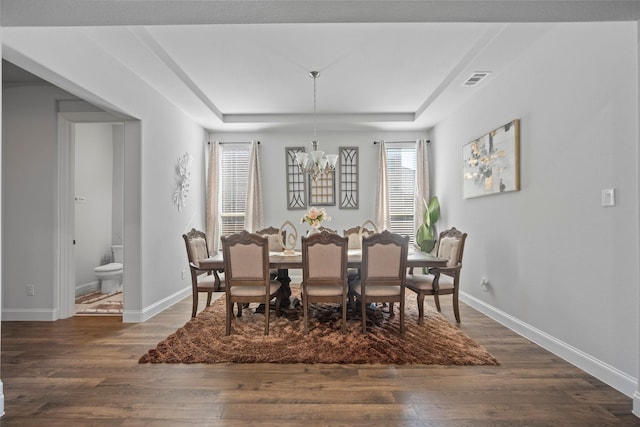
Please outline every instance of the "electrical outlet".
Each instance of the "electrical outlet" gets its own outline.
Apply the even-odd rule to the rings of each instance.
[[[186,276],[186,271],[184,268],[181,272],[181,279],[184,280],[185,280]]]
[[[488,292],[489,288],[489,282],[487,278],[486,277],[482,277],[481,279],[480,286],[483,291]]]
[[[35,285],[31,284],[30,284],[26,286],[26,295],[29,296],[34,296],[35,294]]]

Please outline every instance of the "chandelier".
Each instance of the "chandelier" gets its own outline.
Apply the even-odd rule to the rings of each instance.
[[[314,105],[313,109],[314,115],[314,137],[312,141],[312,145],[313,149],[310,154],[303,152],[297,152],[296,155],[298,166],[303,173],[308,173],[312,180],[315,182],[321,174],[328,174],[335,170],[336,162],[337,164],[338,155],[334,154],[325,154],[325,152],[318,150],[316,110],[316,80],[320,74],[318,71],[310,71],[309,76],[313,78],[314,84]]]

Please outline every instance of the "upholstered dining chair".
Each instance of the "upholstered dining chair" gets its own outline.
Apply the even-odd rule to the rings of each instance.
[[[361,227],[363,226],[356,226],[342,231],[344,236],[348,237],[349,241],[348,249],[361,249],[362,245],[362,238],[370,235],[377,232],[371,228]]]
[[[362,238],[370,235],[376,232],[372,229],[371,229],[360,226],[355,226],[345,230],[343,230],[343,235],[347,237],[349,242],[348,247],[349,250],[360,250],[362,247]],[[348,281],[351,282],[359,278],[360,274],[360,269],[356,268],[348,268]]]
[[[256,230],[256,234],[268,237],[269,247],[269,252],[281,252],[285,250],[281,242],[286,242],[286,232],[272,226],[270,226],[257,231]],[[271,279],[275,279],[278,273],[276,269],[270,269],[269,271]],[[282,239],[280,241],[280,234]]]
[[[349,284],[352,308],[355,312],[355,302],[359,300],[362,318],[363,334],[367,334],[366,323],[366,305],[375,302],[385,302],[390,303],[399,302],[400,320],[400,333],[404,335],[405,293],[406,268],[409,238],[385,230],[380,233],[375,233],[362,239],[362,254],[361,277]]]
[[[458,300],[459,288],[460,274],[462,266],[462,260],[467,233],[462,232],[454,228],[440,232],[438,243],[436,256],[448,260],[447,267],[434,267],[429,269],[427,274],[414,274],[413,268],[410,269],[406,281],[406,287],[417,294],[417,301],[419,313],[419,321],[423,321],[424,315],[424,300],[426,295],[432,295],[438,312],[440,312],[441,308],[439,298],[440,295],[453,295],[453,308],[456,321],[460,324],[459,304]]]
[[[226,309],[226,336],[231,334],[231,319],[233,315],[233,304],[238,303],[240,311],[244,304],[255,302],[265,305],[265,335],[269,335],[270,303],[271,299],[276,298],[275,312],[279,317],[281,304],[280,282],[271,279],[269,273],[269,253],[268,238],[255,233],[250,233],[246,231],[222,237],[223,256],[226,286],[225,287]]]
[[[309,312],[309,304],[320,302],[333,302],[341,304],[342,314],[342,332],[346,334],[348,284],[347,282],[348,238],[327,231],[323,231],[306,237],[302,236],[302,253],[303,277],[301,286],[302,294],[304,325],[304,333],[308,334]]]
[[[212,297],[212,293],[220,291],[224,286],[224,274],[216,270],[204,270],[199,268],[199,260],[210,257],[205,233],[194,228],[182,236],[185,242],[187,254],[191,275],[193,300],[192,309],[192,317],[196,316],[198,305],[198,297],[199,293],[207,293],[207,299],[206,306],[210,305]]]

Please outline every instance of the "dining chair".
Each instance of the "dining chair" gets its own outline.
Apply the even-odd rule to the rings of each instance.
[[[212,293],[220,291],[225,286],[224,274],[218,270],[202,269],[199,266],[199,260],[205,259],[209,257],[209,252],[207,242],[206,234],[194,228],[187,233],[182,235],[185,243],[191,276],[193,300],[192,309],[192,317],[196,316],[198,304],[198,297],[199,293],[207,293],[207,299],[206,306],[210,305],[212,297]]]
[[[317,227],[318,231],[323,232],[321,231],[326,231],[330,233],[337,233],[337,230],[328,227],[322,226]]]
[[[342,231],[344,236],[348,237],[349,241],[348,248],[350,250],[361,250],[362,246],[362,238],[370,235],[376,232],[372,229],[366,228],[362,226],[356,226]],[[360,274],[360,268],[348,268],[348,281],[351,282],[359,278]]]
[[[370,235],[376,232],[375,230],[358,225],[345,230],[343,230],[343,235],[349,238],[349,249],[362,249],[362,238]]]
[[[283,252],[285,248],[283,247],[283,243],[286,242],[286,231],[273,227],[274,226],[270,226],[257,231],[256,234],[268,237],[268,244],[270,252]],[[278,273],[277,269],[270,269],[269,271],[271,279],[275,279],[277,277]],[[281,236],[282,240],[279,240]]]
[[[453,306],[456,322],[460,324],[459,303],[458,299],[459,289],[460,274],[462,266],[462,260],[467,233],[461,232],[454,227],[441,232],[439,235],[436,257],[448,260],[446,267],[433,267],[428,270],[427,274],[414,274],[413,268],[410,268],[406,281],[406,287],[417,294],[417,301],[419,313],[419,321],[423,321],[424,315],[424,300],[426,295],[433,295],[437,311],[441,312],[439,297],[441,295],[453,294]]]
[[[255,233],[250,233],[245,230],[228,236],[222,236],[223,258],[226,284],[225,288],[226,308],[226,336],[231,334],[231,319],[233,315],[233,304],[238,303],[240,311],[244,304],[255,302],[264,304],[265,310],[265,335],[269,335],[270,301],[276,297],[275,311],[276,316],[280,316],[281,294],[280,290],[281,286],[280,282],[271,279],[269,272],[269,253],[268,238]]]
[[[327,231],[323,231],[306,237],[302,236],[302,264],[303,268],[302,291],[304,326],[304,334],[308,333],[309,316],[308,312],[309,304],[321,302],[333,302],[341,304],[342,314],[342,332],[346,333],[347,308],[348,302],[347,264],[348,258],[348,238]]]
[[[348,285],[350,289],[352,309],[355,313],[356,301],[360,301],[360,307],[364,334],[367,333],[366,324],[367,318],[366,305],[376,302],[385,302],[390,303],[399,302],[400,320],[400,333],[404,335],[405,289],[406,271],[409,238],[385,230],[380,233],[375,233],[362,239],[362,254],[361,277]],[[390,316],[394,315],[392,310]]]

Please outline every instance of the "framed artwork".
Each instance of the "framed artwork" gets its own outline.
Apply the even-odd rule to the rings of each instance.
[[[520,190],[519,150],[520,140],[520,120],[516,119],[470,142],[463,146],[463,193],[465,199],[493,194],[516,191]]]
[[[359,168],[358,147],[339,147],[339,160],[340,196],[339,209],[358,209],[359,205],[358,195],[359,193]]]
[[[287,210],[303,210],[307,208],[306,191],[306,174],[303,173],[298,166],[296,158],[296,153],[305,151],[305,147],[285,147],[286,165],[287,191]]]
[[[313,179],[309,179],[309,206],[336,206],[335,195],[335,170],[330,173],[326,174],[320,174],[315,181]]]

